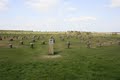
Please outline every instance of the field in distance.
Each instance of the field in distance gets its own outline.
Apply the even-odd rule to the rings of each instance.
[[[115,33],[101,33],[81,32],[73,32],[75,31],[67,32],[57,32],[51,33],[53,32],[47,32],[17,31],[0,31],[0,80],[119,80],[120,78],[120,35]],[[51,36],[55,38],[54,48],[55,54],[53,55],[48,55],[49,48],[49,44],[48,42]],[[70,48],[68,48],[67,42],[69,41],[70,43]],[[30,43],[31,43],[35,44],[34,45],[32,49]],[[12,44],[12,48],[11,49],[10,44]],[[23,42],[23,44],[20,43]]]

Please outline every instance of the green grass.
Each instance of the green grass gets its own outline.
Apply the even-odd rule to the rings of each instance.
[[[89,48],[91,49],[86,48],[85,44],[80,42],[80,40],[73,38],[75,39],[69,39],[72,43],[71,48],[69,49],[66,48],[66,43],[67,39],[64,40],[66,41],[60,41],[58,38],[58,36],[56,36],[55,51],[57,54],[55,55],[61,55],[61,57],[55,58],[48,58],[42,57],[48,54],[48,44],[44,45],[41,45],[41,41],[43,40],[37,40],[37,42],[35,42],[35,48],[33,49],[30,48],[29,45],[30,40],[25,40],[25,45],[19,45],[19,40],[13,41],[14,48],[11,49],[6,46],[4,46],[0,47],[0,80],[120,80],[120,46],[116,45],[107,46],[94,48]],[[0,44],[5,44],[9,41],[5,40],[7,41],[0,41]],[[48,41],[48,37],[44,40]]]

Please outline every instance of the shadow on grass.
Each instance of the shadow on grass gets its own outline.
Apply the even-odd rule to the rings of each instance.
[[[63,51],[56,51],[55,50],[54,55],[57,55],[61,53]]]
[[[69,48],[64,48],[67,49],[73,49],[71,47]]]

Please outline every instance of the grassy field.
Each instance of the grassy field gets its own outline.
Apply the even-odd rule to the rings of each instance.
[[[95,37],[91,40],[93,44],[93,46],[92,48],[87,48],[85,43],[84,40],[78,39],[76,37],[68,38],[70,39],[65,38],[65,41],[61,41],[59,38],[60,35],[58,34],[52,35],[55,37],[56,41],[55,46],[54,44],[55,50],[55,54],[54,56],[50,55],[48,55],[48,40],[50,36],[51,35],[45,34],[41,34],[45,36],[45,38],[39,39],[37,40],[36,38],[36,42],[33,44],[35,45],[33,49],[29,47],[31,46],[29,44],[31,41],[31,39],[26,39],[22,41],[24,41],[24,45],[20,45],[19,43],[20,39],[16,39],[13,41],[11,42],[7,40],[9,39],[1,40],[0,43],[0,80],[120,80],[120,45],[114,44],[101,47],[94,47],[96,43],[95,41],[98,39],[100,39],[105,42],[106,41],[115,41],[112,43],[116,42],[116,38],[119,38],[120,36],[116,36],[108,37],[104,39],[101,39],[101,37]],[[69,41],[71,42],[71,46],[69,50],[68,47],[67,49],[66,42]],[[9,48],[8,46],[9,42],[13,44],[13,48]],[[44,45],[41,44],[42,40],[46,41],[46,44]],[[4,34],[5,37],[8,34]],[[14,34],[9,35],[12,36],[16,34]],[[21,36],[26,36],[24,35],[18,35]],[[28,35],[29,34],[25,35],[28,36]]]

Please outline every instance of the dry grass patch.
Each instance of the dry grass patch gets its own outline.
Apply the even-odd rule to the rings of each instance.
[[[49,59],[60,58],[63,56],[59,55],[43,55],[42,58]]]

